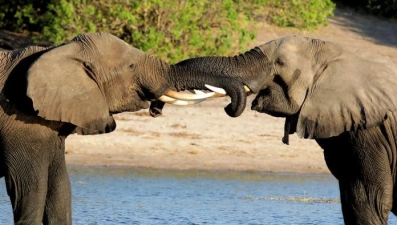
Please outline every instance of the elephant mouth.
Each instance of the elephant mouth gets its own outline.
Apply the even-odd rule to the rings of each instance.
[[[161,101],[165,103],[176,105],[188,105],[197,104],[206,100],[210,98],[220,97],[224,97],[227,96],[227,92],[223,89],[218,87],[216,87],[209,85],[205,85],[211,92],[206,92],[199,90],[194,90],[193,93],[187,93],[179,92],[171,90],[166,91],[163,95],[156,99],[160,101]],[[244,86],[244,88],[247,93],[251,93],[251,89],[246,86]]]
[[[214,91],[211,93],[216,93],[211,97],[222,97],[227,96],[227,94],[225,90],[221,88],[212,86],[210,85],[205,85],[209,90]],[[244,85],[244,88],[247,93],[253,93],[250,88],[246,85]]]
[[[152,99],[150,106],[149,112],[152,117],[157,117],[162,115],[162,110],[165,103],[177,105],[187,105],[196,104],[204,101],[208,99],[208,98],[221,97],[227,96],[227,92],[222,88],[216,87],[209,85],[205,85],[207,89],[213,92],[205,92],[198,90],[194,90],[193,93],[187,93],[179,92],[171,90],[166,91],[165,93],[154,101]],[[244,88],[247,93],[253,93],[248,87],[244,85]]]
[[[199,103],[206,100],[207,99],[217,94],[214,92],[210,92],[206,93],[202,91],[196,90],[193,91],[193,93],[187,93],[179,92],[171,90],[167,90],[163,95],[156,99],[165,103],[176,105],[190,105]]]

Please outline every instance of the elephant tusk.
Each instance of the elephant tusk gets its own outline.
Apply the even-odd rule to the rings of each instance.
[[[206,93],[200,90],[195,90],[197,89],[193,90],[193,93],[197,95],[204,94]]]
[[[193,90],[194,94],[185,93],[177,92],[172,90],[168,90],[165,94],[159,97],[158,100],[170,104],[184,106],[188,105],[197,104],[211,97],[222,97],[227,96],[227,94],[225,90],[221,88],[209,85],[206,84],[205,87],[214,92],[209,92],[207,93],[200,90]],[[250,92],[250,89],[246,86],[244,84],[244,88],[246,92]]]
[[[203,100],[213,96],[215,93],[213,92],[205,93],[201,91],[199,93],[196,89],[195,92],[195,94],[185,93],[177,92],[172,90],[168,90],[168,91],[164,93],[164,95],[178,100],[184,100],[188,101],[193,100]]]
[[[187,100],[176,99],[165,95],[163,95],[158,98],[158,100],[159,100],[166,103],[175,105],[184,106],[188,105],[197,104],[207,99],[205,98],[203,99]]]
[[[221,88],[205,84],[205,88],[206,87],[210,90],[216,93],[216,94],[211,97],[222,97],[227,96],[227,94],[225,90]],[[252,91],[250,89],[248,86],[244,85],[244,88],[247,93]]]
[[[205,88],[206,87],[210,90],[221,95],[222,95],[226,96],[227,94],[225,90],[221,88],[205,84]]]

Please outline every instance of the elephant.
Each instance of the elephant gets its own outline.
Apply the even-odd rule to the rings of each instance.
[[[112,34],[104,32],[82,34],[63,44],[46,47],[34,46],[0,53],[0,178],[5,177],[7,193],[10,198],[15,224],[71,224],[71,188],[65,161],[65,138],[74,133],[84,135],[109,133],[115,130],[116,124],[113,114],[136,111],[149,108],[149,103],[157,99],[161,99],[169,103],[184,104],[196,103],[207,98],[211,92],[195,95],[176,92],[184,90],[207,90],[204,84],[219,85],[227,90],[231,98],[231,103],[224,109],[228,115],[234,117],[239,116],[245,108],[239,101],[245,101],[246,94],[240,81],[233,78],[212,75],[167,63],[132,46]]]
[[[314,139],[323,150],[324,158],[331,173],[338,180],[344,224],[387,224],[389,212],[397,213],[397,107],[397,65],[376,60],[373,56],[367,57],[358,51],[331,42],[303,36],[288,36],[267,42],[239,55],[231,56],[200,56],[184,60],[175,64],[219,76],[226,76],[237,78],[250,89],[250,94],[256,94],[250,109],[276,117],[285,117],[283,142],[289,145],[289,135],[296,133],[300,138]],[[222,90],[215,87],[210,88],[222,94]]]

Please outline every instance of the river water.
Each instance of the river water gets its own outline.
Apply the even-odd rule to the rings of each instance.
[[[162,170],[123,168],[87,167],[74,167],[68,167],[72,186],[72,201],[73,223],[80,225],[124,224],[139,225],[226,225],[315,224],[328,225],[343,224],[343,220],[340,207],[338,186],[335,178],[330,175],[296,174],[284,174],[249,172],[218,172]],[[12,224],[11,206],[4,185],[4,179],[0,179],[0,224]],[[389,224],[397,224],[397,218],[390,214]]]

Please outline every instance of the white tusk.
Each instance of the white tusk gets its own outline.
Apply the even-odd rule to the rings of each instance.
[[[206,87],[210,90],[216,93],[213,97],[222,97],[227,96],[227,95],[226,91],[222,88],[217,87],[205,84],[205,88]],[[248,86],[244,85],[244,90],[247,92],[251,92],[250,88]]]
[[[227,95],[227,93],[224,89],[217,87],[205,84],[205,88],[206,87],[210,90],[216,93],[223,95]]]
[[[201,102],[205,100],[206,100],[206,98],[202,99],[190,100],[182,100],[173,98],[168,96],[163,95],[158,98],[158,100],[159,100],[166,103],[170,104],[183,106],[188,105],[196,104]]]
[[[179,100],[199,100],[206,99],[216,94],[212,92],[206,93],[203,92],[199,94],[193,94],[177,92],[172,90],[169,90],[163,94],[165,95],[172,98]]]
[[[193,90],[193,93],[199,95],[204,94],[206,93],[200,90]]]

